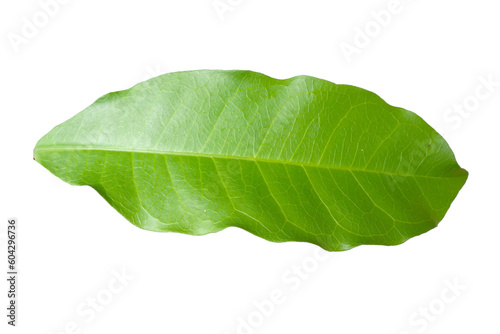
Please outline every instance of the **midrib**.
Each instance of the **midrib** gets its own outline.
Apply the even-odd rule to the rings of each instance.
[[[64,146],[66,147],[35,148],[35,151],[93,151],[124,152],[148,154],[152,154],[176,156],[195,157],[218,159],[240,160],[256,162],[281,164],[288,165],[292,165],[304,167],[319,168],[352,172],[360,172],[387,175],[391,176],[414,177],[434,179],[445,179],[463,176],[459,175],[450,177],[446,177],[423,175],[397,173],[385,171],[372,170],[357,168],[326,165],[321,165],[313,163],[292,161],[277,160],[251,157],[238,157],[215,154],[184,152],[150,150],[122,148],[96,148],[72,146]]]

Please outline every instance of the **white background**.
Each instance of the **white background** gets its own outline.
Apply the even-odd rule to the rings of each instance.
[[[6,281],[0,283],[1,333],[285,333],[407,334],[422,333],[500,333],[499,213],[499,158],[500,57],[498,3],[491,0],[459,1],[401,0],[395,11],[389,0],[273,0],[221,0],[231,8],[222,13],[215,9],[213,0],[181,1],[152,0],[132,1],[62,0],[45,23],[41,3],[34,0],[0,2],[1,37],[0,86],[0,174],[1,184],[0,203],[1,237],[8,217],[17,216],[20,226],[19,326],[13,329],[6,325]],[[74,187],[63,182],[32,160],[32,150],[37,140],[54,126],[66,120],[108,92],[125,89],[154,75],[189,69],[249,69],[280,78],[306,74],[374,91],[391,104],[412,110],[441,131],[456,154],[458,162],[471,173],[469,179],[438,228],[396,247],[364,246],[343,253],[327,253],[312,245],[297,243],[274,244],[234,228],[203,237],[142,231],[129,223],[89,187]],[[282,302],[264,314],[254,305],[269,299],[274,289],[283,292]],[[107,304],[91,319],[87,302],[96,297]],[[375,20],[373,13],[393,9],[390,20],[385,17],[384,27]],[[124,271],[131,277],[124,285],[114,281],[114,273]],[[304,264],[309,273],[301,278],[289,270]],[[358,52],[347,58],[341,49],[350,43]],[[1,242],[2,273],[6,265],[5,240]],[[39,27],[30,34],[25,25],[35,21]],[[498,83],[489,89],[481,82],[489,78]],[[371,29],[368,41],[360,36],[359,30]],[[460,114],[452,108],[465,105],[470,110]],[[461,285],[455,293],[447,287],[451,284]],[[315,255],[329,258],[316,261]]]

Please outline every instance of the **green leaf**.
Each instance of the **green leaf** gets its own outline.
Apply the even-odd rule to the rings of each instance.
[[[273,242],[302,241],[316,244],[327,250],[346,250],[362,244],[396,245],[437,226],[466,180],[468,173],[457,164],[453,153],[443,138],[419,117],[410,111],[390,106],[375,94],[356,87],[336,84],[308,76],[279,80],[251,71],[218,71],[202,70],[166,74],[141,83],[130,89],[105,95],[79,114],[53,129],[37,143],[34,154],[36,160],[61,179],[73,185],[90,185],[129,221],[143,229],[201,235],[236,226]]]

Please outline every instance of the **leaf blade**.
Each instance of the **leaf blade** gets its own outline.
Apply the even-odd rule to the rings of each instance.
[[[391,107],[373,93],[355,87],[338,85],[319,79],[303,76],[280,81],[250,71],[194,71],[172,73],[152,79],[127,90],[106,95],[82,112],[51,131],[36,144],[35,159],[68,183],[92,186],[116,209],[135,225],[151,230],[201,234],[219,231],[229,226],[237,226],[271,241],[308,241],[330,250],[344,250],[363,244],[398,244],[437,225],[467,178],[467,172],[460,168],[445,140],[415,114],[400,108]]]

